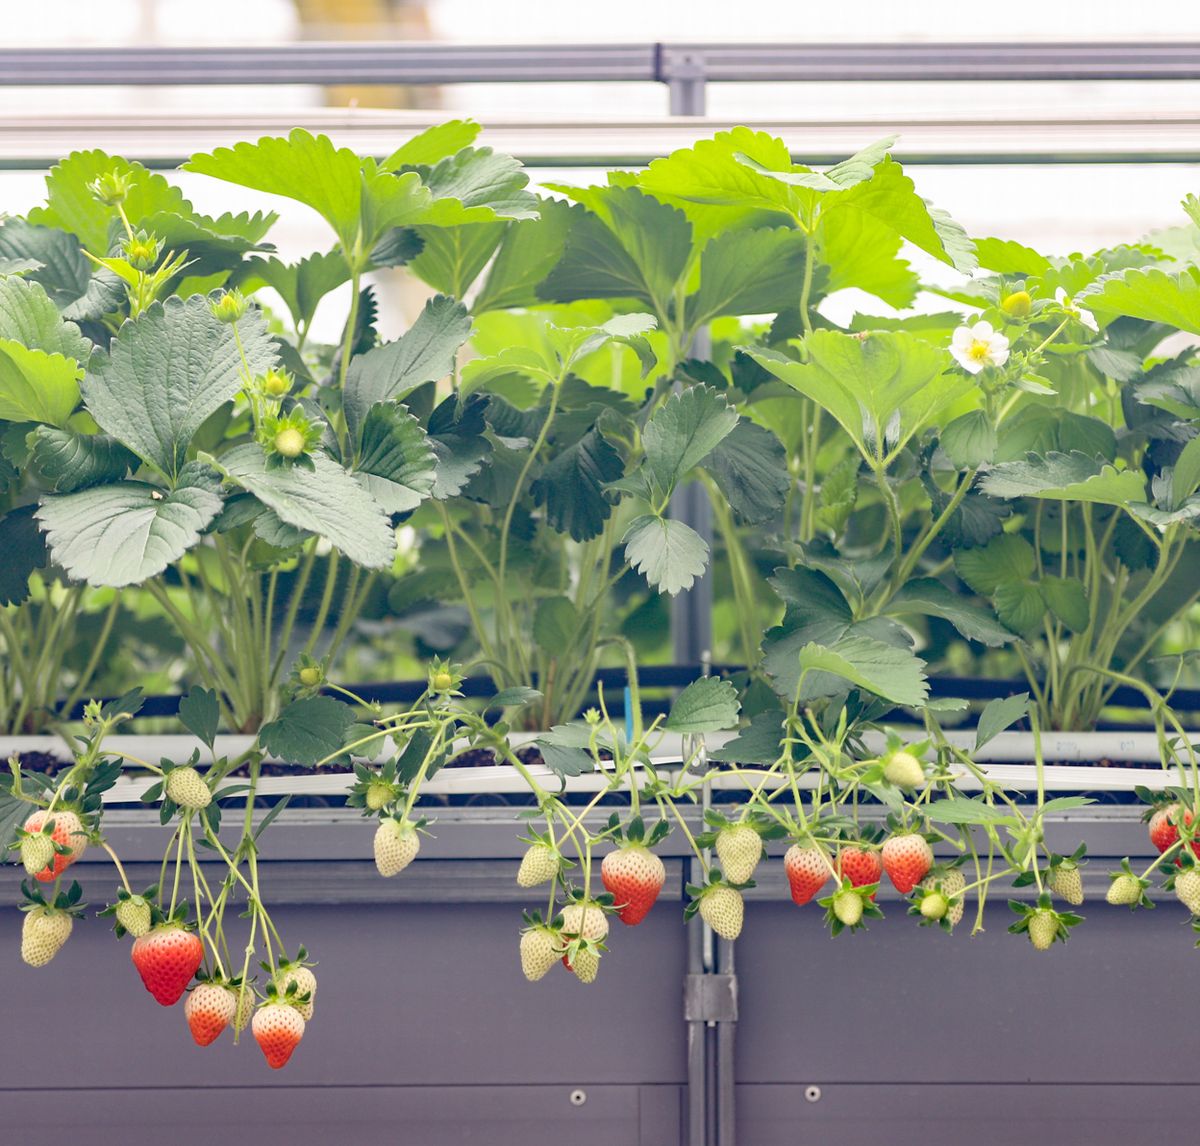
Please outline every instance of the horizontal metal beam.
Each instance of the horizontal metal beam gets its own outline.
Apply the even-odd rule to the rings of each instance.
[[[1200,80],[1200,43],[1027,43],[745,44],[511,45],[477,46],[413,43],[304,42],[266,46],[218,47],[165,47],[7,48],[0,50],[0,86],[305,84],[424,84],[502,82],[761,82],[865,81]]]
[[[1200,114],[1190,110],[1121,115],[952,118],[755,119],[755,127],[782,138],[796,160],[816,165],[830,164],[883,135],[899,133],[895,156],[909,165],[1196,163],[1200,158]],[[330,136],[336,144],[366,155],[389,155],[402,141],[445,118],[431,113],[373,109],[300,108],[284,113],[115,112],[110,114],[0,114],[0,170],[43,170],[74,150],[100,148],[161,170],[176,167],[191,155],[266,135],[284,135],[297,125]],[[637,167],[737,124],[734,120],[712,117],[666,117],[659,119],[574,121],[547,119],[489,119],[481,140],[502,152],[515,155],[530,167]]]

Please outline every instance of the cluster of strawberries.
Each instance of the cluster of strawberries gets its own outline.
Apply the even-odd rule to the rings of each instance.
[[[162,1006],[174,1006],[185,994],[184,1015],[197,1045],[209,1046],[231,1025],[238,1034],[249,1025],[270,1066],[276,1070],[286,1064],[300,1042],[313,1011],[317,982],[302,948],[296,960],[282,960],[273,974],[263,1002],[242,980],[205,975],[201,970],[205,952],[201,938],[186,926],[186,906],[165,915],[154,902],[156,887],[136,896],[123,887],[116,903],[100,914],[114,916],[117,935],[132,935],[131,958],[146,988]],[[75,810],[63,809],[38,810],[28,817],[18,834],[19,857],[28,875],[39,884],[53,884],[57,893],[48,901],[37,889],[23,884],[25,895],[21,958],[31,967],[43,967],[64,947],[83,908],[80,885],[74,881],[66,891],[57,891],[60,878],[85,852],[93,833]],[[187,774],[173,785],[177,804],[188,808]],[[197,793],[190,806],[208,804]],[[210,793],[196,775],[205,797]]]

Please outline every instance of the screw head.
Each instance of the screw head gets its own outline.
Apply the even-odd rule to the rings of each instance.
[[[805,1088],[804,1094],[805,1100],[810,1103],[818,1102],[822,1096],[822,1092],[819,1086],[811,1085]]]
[[[569,1096],[569,1101],[572,1106],[579,1107],[585,1104],[587,1100],[587,1096],[585,1091],[581,1089],[574,1089]]]

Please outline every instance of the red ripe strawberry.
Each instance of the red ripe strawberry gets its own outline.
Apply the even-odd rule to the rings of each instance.
[[[784,865],[794,903],[804,905],[811,901],[829,879],[830,868],[824,853],[816,846],[802,847],[798,844],[793,844],[784,856]]]
[[[187,931],[177,924],[165,924],[136,939],[131,950],[131,956],[145,986],[161,1005],[170,1006],[179,1001],[203,959],[203,946],[198,936]]]
[[[233,1019],[237,1006],[237,994],[226,986],[216,983],[202,983],[192,990],[185,1002],[184,1013],[195,1042],[201,1046],[207,1046],[216,1040]]]
[[[295,1007],[282,1003],[274,1002],[263,1005],[256,1011],[252,1023],[252,1031],[271,1068],[276,1070],[285,1066],[305,1033],[305,1021]]]
[[[891,881],[901,894],[906,895],[927,875],[933,864],[933,853],[927,841],[921,835],[914,833],[906,833],[888,838],[882,849],[882,863]]]
[[[838,860],[838,875],[848,878],[853,886],[859,887],[879,882],[882,874],[882,866],[878,853],[855,846],[842,848]],[[874,900],[874,893],[869,897]]]
[[[614,897],[618,917],[624,924],[632,926],[639,924],[652,908],[665,882],[666,874],[662,860],[647,848],[638,843],[621,847],[605,856],[601,869],[603,885]]]
[[[85,852],[87,844],[87,838],[78,815],[74,812],[57,810],[48,815],[46,811],[39,810],[30,815],[24,823],[24,831],[32,835],[41,833],[45,824],[52,819],[54,826],[49,838],[56,844],[69,849],[67,854],[55,853],[52,864],[37,872],[35,878],[41,882],[53,882]]]
[[[1149,824],[1149,839],[1161,855],[1179,839],[1179,829],[1173,821],[1180,808],[1178,802],[1158,810],[1152,815]]]
[[[1166,851],[1179,840],[1180,834],[1178,826],[1181,811],[1183,822],[1190,827],[1194,816],[1190,810],[1182,810],[1180,803],[1173,803],[1154,812],[1149,822],[1149,838],[1160,854]],[[1200,840],[1193,840],[1190,845],[1193,853],[1200,857]],[[1176,863],[1181,862],[1177,856]]]

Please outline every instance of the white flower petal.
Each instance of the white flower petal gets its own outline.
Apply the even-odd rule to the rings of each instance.
[[[1067,305],[1068,299],[1066,289],[1060,286],[1055,293],[1055,302],[1063,306]]]
[[[1095,333],[1099,332],[1098,323],[1093,313],[1087,310],[1079,309],[1076,316],[1080,323]]]
[[[981,341],[989,341],[994,335],[994,329],[990,323],[986,321],[979,321],[973,328],[971,333],[976,340]]]

